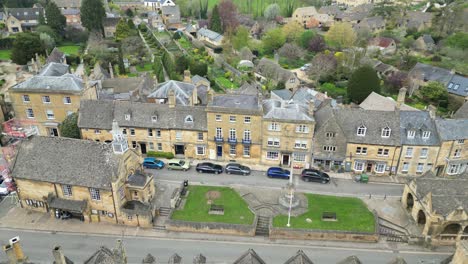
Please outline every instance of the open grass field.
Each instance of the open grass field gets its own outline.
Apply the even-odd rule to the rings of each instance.
[[[66,45],[62,46],[58,46],[59,50],[68,55],[78,55],[79,53],[80,46],[74,45]]]
[[[375,228],[374,216],[367,208],[363,201],[357,198],[340,197],[332,196],[310,194],[306,194],[308,200],[309,208],[308,212],[300,216],[291,218],[291,228],[311,229],[334,230],[366,232],[373,232]],[[276,227],[286,227],[288,215],[281,215],[275,217],[272,224]],[[337,221],[322,221],[321,218],[323,212],[335,212],[337,217]],[[313,221],[309,224],[305,219],[309,218]]]
[[[233,2],[238,8],[241,13],[247,13],[252,14],[255,16],[261,16],[266,7],[271,4],[277,3],[280,7],[283,13],[285,11],[286,5],[287,0],[233,0]],[[222,0],[208,0],[208,10],[211,10],[214,5],[218,4]],[[295,0],[295,7],[300,7],[305,5],[304,1],[300,0]]]
[[[231,188],[223,187],[201,186],[189,186],[189,192],[186,203],[183,210],[174,211],[171,219],[198,222],[218,222],[236,224],[252,224],[254,219],[254,215],[249,209],[247,204],[239,195],[236,191]],[[220,196],[212,200],[212,203],[216,205],[224,205],[224,215],[212,215],[208,214],[210,206],[207,196],[211,196],[207,192],[211,194],[215,192]]]
[[[0,60],[9,60],[10,58],[11,50],[0,50]]]

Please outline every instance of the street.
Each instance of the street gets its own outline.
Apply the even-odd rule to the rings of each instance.
[[[197,173],[193,167],[188,172],[163,169],[161,170],[155,170],[151,169],[146,171],[153,173],[156,182],[180,183],[184,180],[189,180],[190,183],[219,186],[246,186],[253,187],[279,189],[286,185],[287,180],[279,179],[271,179],[266,176],[265,172],[257,171],[252,171],[252,174],[248,176],[221,174],[203,174]],[[404,188],[401,184],[357,183],[351,180],[344,179],[332,178],[330,184],[324,184],[309,182],[305,182],[299,179],[299,176],[294,175],[294,182],[298,191],[303,192],[312,192],[320,194],[331,194],[345,196],[368,196],[370,195],[375,196],[400,197]]]
[[[192,263],[193,257],[201,252],[207,259],[207,263],[232,263],[248,249],[252,247],[267,264],[282,264],[298,250],[302,249],[314,263],[335,263],[351,255],[356,255],[364,263],[371,263],[375,264],[386,263],[397,256],[403,257],[407,263],[423,264],[439,263],[450,255],[446,253],[415,251],[403,251],[397,252],[390,249],[368,249],[365,244],[353,246],[354,248],[311,245],[300,246],[277,243],[231,242],[190,239],[156,238],[146,238],[130,236],[123,237],[128,263],[140,263],[147,253],[151,253],[156,259],[158,264],[167,262],[170,256],[176,253],[182,257],[182,263]],[[14,236],[19,236],[25,253],[34,263],[51,263],[53,259],[51,249],[56,245],[61,245],[64,254],[76,263],[82,263],[103,245],[112,248],[119,237],[60,233],[20,231],[1,230],[0,237],[2,244]],[[0,255],[0,260],[5,259],[3,251]]]

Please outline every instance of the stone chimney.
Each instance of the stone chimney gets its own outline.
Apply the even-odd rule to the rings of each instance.
[[[25,258],[23,251],[20,244],[20,240],[18,236],[9,240],[10,244],[13,248],[13,250],[15,254],[17,260],[19,261],[23,261]]]
[[[434,119],[436,118],[437,108],[435,106],[431,105],[429,105],[426,110],[428,111],[431,118]]]
[[[213,91],[211,89],[207,91],[207,104],[211,103],[212,101],[213,103],[213,96],[214,98]]]
[[[308,112],[309,116],[313,117],[314,113],[316,109],[315,104],[313,99],[312,98],[309,102],[308,107]]]
[[[405,87],[401,87],[403,88],[400,88],[397,99],[397,101],[396,105],[398,109],[400,108],[403,103],[404,105],[407,89]]]
[[[188,83],[192,83],[190,70],[185,70],[184,73],[183,82]]]
[[[194,87],[192,94],[192,98],[191,100],[192,104],[190,105],[194,106],[198,104],[198,94],[197,87]]]
[[[12,246],[13,245],[8,244],[6,245],[4,245],[3,248],[4,251],[7,256],[8,260],[8,263],[13,264],[14,264],[18,263],[14,250]]]
[[[109,62],[109,68],[110,78],[113,79],[114,79],[114,73],[113,68],[111,62]]]
[[[176,99],[175,92],[173,90],[169,90],[168,97],[168,103],[170,108],[174,108],[176,104]]]
[[[54,258],[54,264],[67,264],[65,258],[65,257],[62,251],[60,246],[56,245],[53,249],[52,251]]]

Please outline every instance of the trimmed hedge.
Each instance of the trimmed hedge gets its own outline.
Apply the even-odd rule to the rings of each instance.
[[[170,159],[174,158],[174,154],[172,152],[168,152],[152,151],[148,151],[147,153],[147,157],[164,158]]]

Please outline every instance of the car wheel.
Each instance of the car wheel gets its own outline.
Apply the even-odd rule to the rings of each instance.
[[[187,169],[184,169],[184,171],[187,171]]]
[[[226,171],[227,174],[231,174],[231,172],[230,171]]]
[[[243,176],[247,176],[247,173],[243,173]]]
[[[323,184],[328,183],[324,180],[322,180],[321,183]]]
[[[215,171],[215,174],[219,174],[219,171]]]

